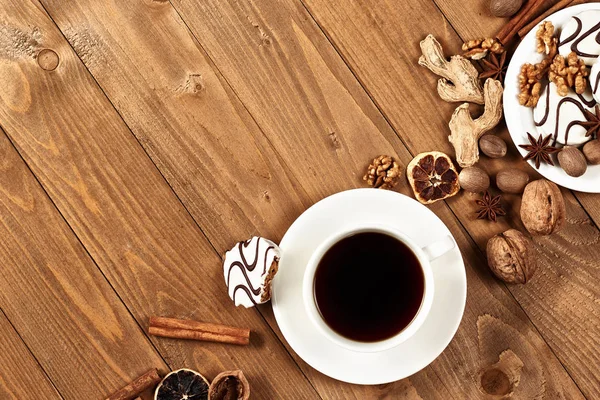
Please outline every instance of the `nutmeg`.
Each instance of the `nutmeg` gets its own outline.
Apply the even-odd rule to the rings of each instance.
[[[526,186],[522,197],[522,201],[520,213],[523,224],[530,233],[536,235],[548,235],[556,232],[560,230],[564,224],[566,212],[566,208],[562,194],[557,185],[545,179],[541,179],[531,182]]]
[[[588,162],[593,165],[600,165],[600,139],[596,139],[590,141],[583,146],[583,152]]]
[[[490,11],[493,16],[500,17],[509,17],[517,13],[522,6],[523,0],[491,0],[490,5]]]
[[[557,157],[560,165],[565,172],[569,175],[573,177],[578,177],[582,175],[586,172],[587,168],[587,163],[586,159],[584,155],[577,147],[571,146],[566,146],[559,152]]]
[[[479,141],[479,146],[483,154],[491,158],[501,158],[505,156],[507,152],[507,146],[504,140],[499,137],[492,134],[488,134],[481,137]]]
[[[496,185],[499,189],[505,193],[517,194],[522,193],[525,187],[529,181],[529,175],[525,172],[519,169],[515,168],[507,168],[498,172],[496,176]]]
[[[496,277],[506,282],[523,284],[529,281],[534,274],[537,268],[537,262],[534,244],[529,238],[519,231],[515,229],[510,229],[502,233],[497,235],[488,240],[486,251],[489,267]]]
[[[490,185],[490,179],[487,173],[483,170],[481,168],[472,166],[463,169],[459,174],[459,181],[460,187],[469,192],[476,193],[484,192]]]

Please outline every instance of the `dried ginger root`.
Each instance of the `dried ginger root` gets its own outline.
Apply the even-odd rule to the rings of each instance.
[[[550,81],[556,84],[558,94],[563,97],[567,95],[569,91],[569,88],[573,88],[577,94],[582,94],[586,91],[587,85],[587,78],[589,75],[589,71],[583,60],[579,59],[575,52],[571,52],[566,59],[561,55],[557,55],[550,66],[549,75]]]
[[[449,102],[470,102],[478,104],[484,104],[483,90],[479,80],[479,73],[470,61],[464,57],[459,55],[453,56],[449,62],[445,57],[441,45],[432,35],[428,35],[420,44],[423,55],[419,58],[419,64],[431,70],[433,73],[442,77],[438,82],[438,93],[443,100]]]
[[[449,124],[451,134],[448,138],[455,150],[456,154],[456,159],[459,165],[464,168],[474,165],[479,159],[479,150],[478,143],[479,139],[483,134],[496,126],[502,118],[502,103],[503,89],[502,85],[499,81],[492,79],[487,79],[484,86],[485,104],[484,113],[474,121],[469,110],[469,104],[465,103],[458,107],[453,114]]]
[[[505,50],[502,44],[496,39],[490,38],[484,39],[476,39],[465,42],[462,46],[462,50],[465,52],[463,56],[474,60],[478,60],[483,58],[490,52],[497,54],[502,54]]]

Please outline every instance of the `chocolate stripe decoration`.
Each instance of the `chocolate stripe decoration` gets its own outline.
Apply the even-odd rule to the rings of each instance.
[[[561,98],[561,99],[556,106],[556,119],[554,129],[552,133],[553,141],[553,145],[557,144],[561,118],[561,113],[565,104],[572,104],[576,106],[581,113],[581,120],[573,120],[566,126],[564,144],[567,145],[569,138],[569,133],[574,126],[581,126],[581,123],[586,121],[584,104],[588,107],[592,107],[596,104],[595,100],[588,101],[582,95],[577,95],[577,97],[580,101],[570,97]],[[546,96],[544,103],[544,113],[542,119],[539,121],[534,120],[535,127],[542,127],[547,123],[550,115],[550,93],[552,89],[552,86],[547,86],[543,94],[541,95]],[[538,130],[539,133],[546,134],[549,132],[541,132]]]
[[[558,46],[558,47],[562,47],[563,45],[568,43],[572,41],[579,35],[582,30],[583,25],[581,19],[577,17],[572,17],[576,20],[577,24],[577,28],[575,32],[570,36],[563,41],[559,41]]]
[[[253,304],[253,305],[257,305],[257,304],[253,298],[252,294],[251,294],[246,286],[239,284],[241,285],[238,285],[234,288],[232,300],[234,301],[234,304],[238,304],[236,302],[236,295],[238,290],[241,290],[246,293],[246,294],[248,298]]]
[[[598,54],[592,54],[581,51],[578,47],[580,43],[593,33],[598,30],[600,30],[600,22],[594,26],[579,37],[571,46],[571,50],[575,52],[578,56],[583,57],[598,57]],[[600,44],[600,34],[598,34],[595,39],[598,44]],[[577,19],[579,24],[581,24],[581,20],[576,17],[573,18]]]
[[[596,103],[595,99],[588,100],[583,97],[583,95],[577,94],[577,96],[581,102],[589,108],[595,107]]]
[[[595,85],[594,83],[593,93],[596,94],[598,90],[600,81],[600,70],[596,76]]]

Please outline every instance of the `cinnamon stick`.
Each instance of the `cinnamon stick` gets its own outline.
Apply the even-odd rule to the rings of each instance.
[[[130,383],[109,396],[105,400],[133,400],[146,390],[157,385],[161,379],[156,368],[148,370],[148,371]]]
[[[530,31],[535,28],[538,24],[552,14],[575,3],[576,0],[561,0],[545,12],[518,31],[519,38],[522,38]]]
[[[542,6],[546,5],[548,0],[529,0],[514,17],[509,20],[509,21],[497,35],[497,39],[506,46],[514,37],[522,27],[523,27],[539,14]]]
[[[207,341],[243,345],[249,345],[250,329],[239,328],[223,325],[203,322],[162,317],[151,317],[149,324],[149,334],[163,337]]]

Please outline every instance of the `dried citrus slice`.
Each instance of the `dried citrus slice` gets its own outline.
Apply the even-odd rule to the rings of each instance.
[[[209,383],[206,378],[197,372],[186,368],[170,372],[161,382],[156,389],[154,399],[157,400],[208,400]]]
[[[417,200],[423,204],[429,204],[456,195],[460,189],[456,169],[450,157],[443,153],[435,151],[418,154],[410,163],[407,168],[407,177]]]

